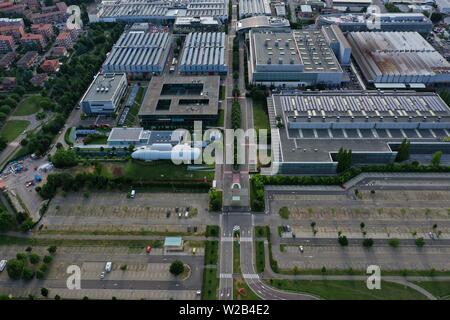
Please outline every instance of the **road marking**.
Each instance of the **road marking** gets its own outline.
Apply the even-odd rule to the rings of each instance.
[[[231,242],[235,239],[233,237],[221,237],[221,242]]]
[[[252,237],[240,237],[240,241],[243,242],[251,242],[253,241]]]
[[[221,273],[220,276],[221,279],[230,279],[232,278],[232,274],[227,274]]]
[[[246,279],[259,279],[259,275],[257,274],[243,274],[243,278]]]

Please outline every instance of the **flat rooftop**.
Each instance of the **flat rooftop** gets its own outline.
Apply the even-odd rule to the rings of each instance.
[[[378,75],[378,76],[387,74],[392,75],[429,75],[450,74],[450,63],[437,51],[417,32],[350,32],[347,39],[352,47],[352,52],[359,64],[363,63],[365,68],[369,69],[371,74]]]
[[[156,115],[216,115],[218,111],[220,76],[166,76],[154,76],[151,80],[139,112],[138,117]]]
[[[83,98],[83,100],[88,101],[108,101],[112,99],[114,95],[120,84],[126,77],[124,73],[106,73],[102,74],[98,74],[94,80],[91,84],[86,94]]]
[[[362,152],[366,153],[375,152],[380,153],[393,151],[389,148],[389,143],[399,143],[407,138],[412,143],[441,143],[444,137],[450,136],[450,129],[440,128],[368,128],[348,127],[344,128],[334,127],[321,127],[322,124],[332,122],[336,123],[358,121],[365,124],[366,118],[363,112],[370,118],[366,121],[376,121],[380,119],[375,112],[386,115],[383,121],[387,122],[390,116],[392,122],[396,116],[409,119],[409,116],[400,116],[399,109],[403,111],[422,122],[425,114],[429,118],[425,121],[433,122],[431,110],[434,114],[434,119],[441,115],[440,121],[450,122],[450,110],[438,96],[432,93],[414,93],[410,91],[406,93],[397,92],[387,93],[370,92],[367,96],[364,91],[350,93],[336,92],[299,93],[289,92],[273,95],[269,104],[274,110],[276,116],[283,118],[284,127],[278,129],[281,160],[283,162],[332,162],[330,154],[337,152],[340,148],[351,149],[353,153]],[[300,128],[292,127],[291,122],[313,123],[313,127]],[[337,115],[341,116],[339,122],[336,122]],[[326,112],[323,120],[322,111]],[[273,123],[271,128],[277,130]],[[394,116],[389,115],[392,111]]]

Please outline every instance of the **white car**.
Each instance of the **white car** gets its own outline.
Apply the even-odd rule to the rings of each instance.
[[[106,262],[105,269],[105,271],[109,273],[110,271],[111,273],[112,267],[112,262]]]
[[[1,272],[5,269],[7,262],[7,260],[1,260],[0,263],[0,272]]]
[[[185,214],[185,218],[188,218],[189,216],[189,211],[186,211]]]
[[[304,251],[303,245],[302,247],[301,245],[298,247],[300,252],[303,253]]]
[[[100,279],[102,279],[102,281],[105,277],[105,271],[102,271],[100,274]]]

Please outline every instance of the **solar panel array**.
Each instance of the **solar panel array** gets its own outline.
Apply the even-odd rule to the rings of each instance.
[[[430,111],[441,113],[449,113],[449,109],[441,99],[436,94],[424,95],[408,95],[404,94],[386,95],[381,94],[377,95],[344,95],[281,95],[280,100],[284,112],[295,112],[322,111],[332,114],[346,113],[349,111],[362,113],[373,112],[388,113],[396,110],[400,115],[408,115],[402,112],[418,113],[417,111],[429,112]]]
[[[123,34],[116,43],[103,65],[103,69],[107,72],[154,72],[158,73],[162,72],[168,52],[170,41],[169,33],[165,32],[160,32],[150,33],[143,31],[130,31]]]

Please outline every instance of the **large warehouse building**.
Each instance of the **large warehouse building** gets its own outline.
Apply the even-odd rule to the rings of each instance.
[[[159,0],[154,1],[142,0],[119,0],[117,1],[103,1],[100,6],[97,16],[98,21],[105,22],[112,22],[121,21],[129,23],[138,22],[149,22],[170,23],[174,22],[177,17],[214,17],[219,19],[223,22],[228,21],[228,0],[167,0],[163,1]]]
[[[247,18],[248,17],[265,15],[267,16],[271,16],[271,11],[270,4],[269,0],[239,0],[239,19]]]
[[[220,76],[158,76],[152,78],[138,114],[142,127],[153,127],[176,128],[180,126],[184,128],[193,126],[194,121],[203,121],[203,125],[215,125],[218,118],[219,86],[220,81]]]
[[[226,35],[222,32],[196,32],[194,33],[189,33],[185,40],[180,62],[180,67],[179,69],[181,73],[185,73],[198,74],[202,73],[217,74],[227,74],[227,66],[225,62],[225,41]]]
[[[450,154],[450,142],[444,142],[442,138],[450,136],[450,110],[443,100],[435,93],[419,93],[408,91],[387,92],[369,91],[343,92],[323,91],[321,92],[295,92],[276,94],[269,98],[268,103],[272,134],[273,173],[296,174],[333,174],[336,170],[335,156],[340,148],[352,150],[352,160],[355,165],[388,163],[394,161],[398,147],[405,138],[411,142],[411,154],[432,154],[439,150]],[[278,121],[282,123],[281,128]]]
[[[103,65],[104,72],[123,72],[131,74],[145,74],[150,73],[159,74],[163,71],[167,58],[171,44],[172,38],[170,34],[166,32],[148,32],[144,30],[129,30],[124,32],[113,47],[111,52],[108,56]]]
[[[249,35],[250,39],[249,78],[251,83],[256,84],[282,86],[304,86],[320,84],[324,84],[332,86],[336,86],[341,84],[343,77],[343,72],[333,52],[327,43],[322,31],[318,30],[313,31],[305,30],[299,30],[283,32],[257,31],[252,30]]]
[[[89,115],[108,114],[114,113],[118,107],[121,99],[126,91],[127,85],[127,79],[125,73],[113,74],[97,74],[86,92],[80,101],[80,105],[84,113]]]
[[[352,48],[353,56],[367,81],[373,84],[396,84],[401,87],[407,84],[428,84],[450,82],[450,63],[438,52],[417,32],[353,32],[348,34],[348,40]]]
[[[432,21],[421,13],[375,13],[371,14],[339,14],[321,15],[317,20],[318,25],[338,25],[343,32],[368,31],[407,31],[423,33],[428,33],[432,31]]]

